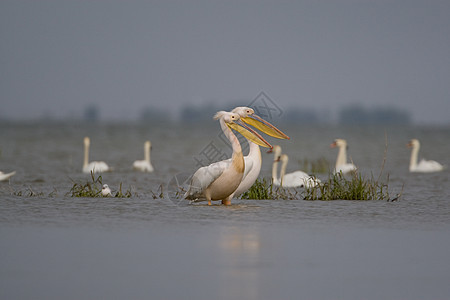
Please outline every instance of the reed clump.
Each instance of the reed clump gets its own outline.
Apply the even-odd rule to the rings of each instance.
[[[16,191],[12,191],[11,194],[15,196],[22,197],[43,197],[46,195],[42,192],[37,192],[32,189],[30,185],[25,191],[20,190]],[[52,197],[54,193],[55,192],[53,192],[49,194],[48,197]]]
[[[266,178],[257,178],[257,179],[254,184],[250,187],[248,191],[244,192],[241,197],[241,199],[255,199],[259,200],[266,199],[271,199],[274,197],[273,186],[271,182],[268,182]]]
[[[258,178],[255,182],[249,189],[249,190],[242,194],[241,199],[254,200],[265,200],[269,199],[278,200],[293,200],[299,198],[299,192],[294,189],[286,189],[282,187],[273,185],[272,181],[265,178]]]
[[[159,195],[157,191],[156,193],[151,190],[152,195],[153,199],[164,199],[164,195],[163,186],[164,185],[160,184],[159,189]],[[182,195],[181,192],[182,188],[181,187],[177,187],[179,188],[179,191],[176,192],[176,198],[178,198]]]
[[[70,191],[71,197],[103,197],[102,192],[101,194],[103,185],[101,174],[97,178],[92,171],[91,174],[91,182],[81,183],[76,183],[75,181]],[[122,193],[122,183],[119,184],[119,189],[116,193],[112,195],[112,197],[123,198],[129,198],[133,195],[130,189],[129,189]]]
[[[298,199],[309,200],[321,200],[325,201],[334,200],[381,200],[392,201],[397,200],[400,195],[396,195],[396,198],[391,199],[389,194],[388,187],[389,175],[386,182],[381,182],[379,177],[378,179],[373,179],[373,175],[369,180],[360,174],[354,172],[346,177],[342,173],[330,174],[328,179],[320,184],[313,187],[297,188],[285,188],[278,186],[273,186],[272,182],[265,178],[257,179],[250,189],[241,196],[241,199],[256,200],[264,200],[268,199],[275,200],[294,200]]]
[[[345,176],[341,173],[330,174],[327,180],[314,187],[306,187],[303,194],[303,200],[326,200],[324,201],[332,200],[390,200],[388,186],[389,176],[386,182],[380,182],[379,179],[375,180],[372,175],[371,179],[367,179],[357,172],[352,172],[349,176]]]

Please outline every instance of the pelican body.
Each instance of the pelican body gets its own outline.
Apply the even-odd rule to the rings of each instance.
[[[150,161],[150,155],[151,145],[150,141],[146,141],[144,144],[144,160],[138,160],[134,161],[133,165],[133,169],[136,170],[144,172],[153,172],[153,167]]]
[[[90,138],[85,136],[84,141],[84,155],[83,172],[88,174],[92,172],[95,173],[99,173],[111,171],[109,167],[105,162],[101,161],[97,161],[89,162],[89,156]]]
[[[419,163],[418,160],[418,155],[420,147],[420,142],[416,139],[412,139],[407,145],[407,146],[412,148],[409,167],[409,171],[412,172],[420,172],[425,173],[438,172],[443,170],[444,169],[443,165],[442,165],[436,161],[432,160],[428,160],[422,159]]]
[[[213,118],[218,120],[222,130],[232,146],[233,153],[231,159],[218,162],[212,164],[198,169],[193,175],[188,190],[184,195],[185,199],[192,200],[206,199],[211,206],[211,200],[222,200],[222,204],[226,205],[230,205],[232,196],[240,184],[244,175],[245,164],[241,146],[236,136],[230,129],[234,129],[247,138],[260,145],[271,148],[271,145],[253,130],[241,122],[239,115],[231,112],[219,111]]]
[[[248,155],[244,157],[245,167],[243,179],[236,190],[230,197],[238,196],[245,192],[254,184],[260,173],[262,162],[261,152],[259,145],[247,139],[249,146],[249,151]],[[248,107],[237,107],[231,111],[238,114],[243,122],[257,128],[270,136],[282,139],[289,139],[289,137],[273,125],[270,123],[264,120],[255,114],[253,109]]]
[[[335,174],[338,173],[342,172],[344,174],[357,170],[356,166],[352,163],[347,163],[347,144],[346,140],[342,139],[337,139],[329,146],[333,148],[338,147],[339,149],[337,158],[334,171]]]

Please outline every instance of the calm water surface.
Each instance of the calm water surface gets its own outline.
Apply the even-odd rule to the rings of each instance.
[[[212,144],[228,155],[230,150],[221,139],[216,123],[198,125],[146,125],[0,124],[0,171],[18,171],[10,182],[0,182],[0,299],[328,299],[450,299],[448,254],[450,250],[450,170],[432,174],[409,174],[408,169],[410,150],[404,146],[414,136],[422,141],[421,156],[450,166],[450,128],[394,127],[316,127],[292,126],[283,128],[291,137],[290,141],[269,140],[280,145],[290,157],[288,171],[300,169],[299,161],[305,159],[314,160],[323,156],[333,165],[337,151],[328,147],[335,137],[346,138],[349,145],[348,153],[365,176],[378,175],[385,157],[383,176],[389,174],[389,191],[393,195],[404,192],[397,202],[369,201],[240,200],[235,198],[231,207],[181,204],[169,194],[172,180],[196,171],[199,159],[205,161],[204,150]],[[85,135],[91,136],[90,160],[103,160],[114,168],[114,172],[102,174],[102,179],[116,192],[122,182],[122,190],[132,189],[132,198],[72,198],[69,192],[74,182],[86,183],[90,176],[81,173],[83,151],[82,140]],[[132,161],[143,158],[143,144],[146,139],[152,140],[152,162],[156,172],[149,174],[138,173],[131,170]],[[272,155],[264,153],[261,176],[270,177]],[[159,198],[161,187],[165,197]],[[327,174],[319,174],[324,180]]]

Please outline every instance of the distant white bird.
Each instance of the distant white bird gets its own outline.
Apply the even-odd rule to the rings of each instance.
[[[339,147],[339,149],[335,167],[334,172],[334,173],[338,173],[342,172],[344,174],[357,170],[357,167],[352,163],[347,163],[347,144],[346,140],[342,139],[337,139],[329,146],[333,148],[338,147]]]
[[[420,147],[420,142],[416,139],[412,139],[407,145],[408,147],[412,147],[412,150],[410,160],[409,171],[412,172],[420,172],[424,173],[437,172],[441,171],[444,169],[443,165],[442,165],[436,161],[432,160],[428,160],[422,159],[418,164],[418,154]]]
[[[311,176],[304,172],[299,170],[291,173],[286,174],[285,175],[288,161],[288,157],[286,154],[282,154],[280,159],[281,159],[282,164],[281,168],[280,175],[281,180],[280,185],[284,187],[313,187],[320,184],[320,180],[312,176]]]
[[[16,171],[15,171],[8,173],[4,173],[0,171],[0,181],[5,181],[9,179],[11,179],[9,178],[16,174]]]
[[[146,172],[153,172],[154,170],[152,165],[151,164],[150,159],[150,155],[151,145],[150,141],[146,141],[144,144],[144,155],[145,159],[143,160],[138,160],[134,161],[133,166],[134,169],[139,171]]]
[[[232,145],[233,154],[231,160],[223,160],[198,169],[194,174],[191,179],[189,187],[184,196],[185,199],[192,200],[197,200],[206,199],[211,206],[211,200],[222,200],[222,204],[227,205],[231,205],[231,200],[230,195],[232,195],[241,182],[244,174],[245,164],[241,146],[237,138],[231,129],[238,131],[245,137],[262,146],[271,147],[262,137],[250,128],[240,122],[240,115],[231,112],[219,111],[213,118],[219,121],[220,125],[223,132]]]
[[[99,173],[111,171],[109,167],[105,162],[101,161],[94,161],[89,163],[89,156],[90,138],[85,136],[84,141],[84,158],[83,169],[82,169],[84,173],[91,173],[91,171],[94,173]]]
[[[320,180],[302,171],[296,171],[291,173],[285,174],[288,162],[288,156],[285,154],[281,154],[281,147],[278,145],[274,145],[273,149],[274,155],[274,160],[272,166],[272,180],[274,185],[278,186],[287,187],[313,187],[320,184]],[[280,177],[277,176],[278,170],[278,163],[280,160],[282,164],[280,172]]]
[[[107,184],[104,184],[102,188],[102,191],[101,192],[104,197],[108,196],[112,196],[111,191],[111,190]]]

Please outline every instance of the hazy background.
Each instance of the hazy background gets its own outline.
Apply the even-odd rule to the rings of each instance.
[[[344,0],[340,1],[41,1],[1,0],[0,5],[0,119],[8,120],[45,119],[75,119],[91,117],[103,120],[135,120],[167,113],[174,120],[190,107],[210,106],[223,109],[235,103],[248,104],[263,90],[283,111],[307,111],[318,114],[322,120],[338,120],[343,109],[378,110],[402,112],[415,123],[450,124],[450,1]]]

